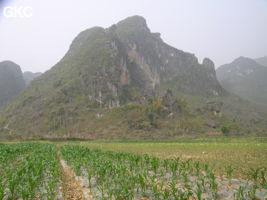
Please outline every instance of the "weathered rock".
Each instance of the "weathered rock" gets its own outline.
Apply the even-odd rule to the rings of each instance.
[[[215,121],[211,119],[207,119],[205,123],[206,125],[207,126],[211,128],[217,128],[217,125]]]
[[[163,105],[168,108],[171,108],[175,101],[175,98],[171,90],[167,90],[163,97],[162,96]]]
[[[206,104],[205,108],[207,111],[214,112],[216,114],[220,113],[223,105],[223,102],[219,101],[208,101]]]
[[[250,122],[251,122],[255,124],[261,121],[262,120],[259,114],[255,112],[253,112],[249,114]]]

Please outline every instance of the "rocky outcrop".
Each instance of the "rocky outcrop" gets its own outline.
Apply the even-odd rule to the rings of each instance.
[[[175,98],[172,91],[171,90],[167,90],[165,94],[163,95],[162,100],[163,106],[167,107],[168,108],[172,107],[175,101]]]
[[[142,87],[152,91],[163,83],[173,81],[174,88],[187,93],[205,96],[221,95],[224,92],[216,78],[216,74],[213,62],[209,59],[205,58],[202,65],[198,63],[197,58],[192,54],[181,51],[170,46],[163,42],[159,34],[155,34],[151,33],[144,18],[138,16],[134,16],[126,19],[115,26],[113,28],[117,35],[123,42],[126,47],[128,60],[134,65],[134,68],[129,66],[127,67],[131,68],[132,76],[135,77],[133,82],[143,83]],[[131,32],[131,27],[133,30],[133,26],[135,30]]]
[[[205,123],[206,126],[210,128],[213,128],[214,129],[218,127],[217,123],[213,120],[211,119],[207,119]]]
[[[206,105],[205,107],[206,111],[209,111],[214,113],[215,115],[220,113],[222,109],[223,103],[224,102],[218,101],[208,101],[207,103],[206,101]]]

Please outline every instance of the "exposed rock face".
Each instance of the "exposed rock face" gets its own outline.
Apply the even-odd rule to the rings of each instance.
[[[220,113],[223,105],[223,102],[219,101],[208,101],[206,104],[205,109],[209,111],[215,113],[213,114],[217,114]]]
[[[41,75],[43,74],[40,72],[35,73],[27,71],[28,72],[24,72],[23,75],[24,80],[26,85],[29,85],[30,82]]]
[[[259,64],[254,60],[249,58],[241,57],[229,64],[223,65],[217,69],[217,73],[218,79],[224,88],[229,91],[245,99],[258,104],[262,105],[267,106],[267,68]]]
[[[186,53],[176,49],[164,43],[160,38],[160,34],[155,34],[151,33],[147,26],[144,18],[138,16],[134,16],[126,19],[113,27],[113,30],[123,43],[126,49],[128,60],[135,66],[127,65],[129,73],[130,71],[131,83],[134,85],[140,86],[140,82],[142,87],[149,91],[153,90],[163,82],[174,81],[174,85],[178,86],[179,90],[187,93],[201,95],[220,95],[223,91],[217,81],[213,62],[208,59],[204,59],[203,65],[199,64],[196,57],[192,54]],[[131,30],[135,26],[135,31]]]
[[[167,90],[167,91],[162,98],[163,102],[163,104],[164,106],[169,108],[174,104],[175,100],[175,98],[171,90]]]
[[[5,61],[0,63],[0,106],[2,106],[9,102],[10,101],[24,89],[25,85],[20,67],[20,66],[10,61]]]
[[[211,119],[207,119],[205,123],[206,126],[211,128],[215,128],[213,129],[217,128],[217,125],[215,121]]]

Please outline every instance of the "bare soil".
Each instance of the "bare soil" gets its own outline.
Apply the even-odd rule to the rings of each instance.
[[[60,160],[63,170],[62,171],[62,177],[64,190],[63,191],[65,200],[86,200],[86,199],[83,194],[83,190],[82,185],[79,180],[77,180],[75,175],[71,168],[68,166],[64,160]]]

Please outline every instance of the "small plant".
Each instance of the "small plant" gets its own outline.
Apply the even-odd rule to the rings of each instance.
[[[257,188],[254,184],[253,187],[252,186],[249,192],[248,191],[248,195],[251,199],[255,199],[256,192]]]
[[[225,134],[229,134],[231,130],[230,126],[222,126],[221,129],[222,133]]]
[[[202,199],[202,195],[203,191],[201,184],[197,183],[197,190],[196,191],[197,199],[200,200]]]
[[[152,194],[154,198],[155,199],[159,199],[160,194],[159,193],[157,187],[158,189],[157,184],[153,184],[152,189]]]
[[[234,195],[235,199],[238,200],[245,200],[245,193],[244,192],[245,188],[242,186],[240,186],[236,193]]]
[[[254,182],[256,183],[259,177],[260,173],[260,169],[258,168],[256,169],[250,168],[250,174]]]
[[[267,189],[267,182],[265,177],[265,173],[263,169],[261,172],[261,186],[266,189]]]
[[[2,184],[1,182],[0,184],[0,200],[3,200],[5,195],[5,189],[3,185]]]
[[[229,180],[229,183],[231,186],[232,182],[232,176],[234,169],[231,165],[230,165],[226,167],[226,170],[227,176]]]
[[[174,181],[173,181],[169,183],[169,185],[171,189],[172,196],[175,198],[173,199],[175,199],[179,198],[177,196],[178,190]]]
[[[231,165],[230,165],[226,167],[226,171],[227,175],[228,178],[232,178],[232,176],[234,169]]]

